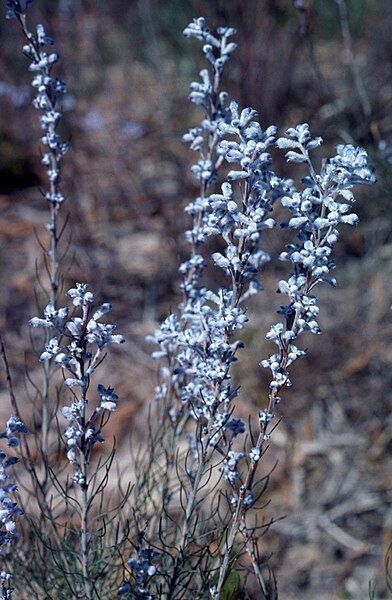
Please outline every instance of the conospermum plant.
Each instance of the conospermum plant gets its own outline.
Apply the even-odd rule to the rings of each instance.
[[[277,126],[260,125],[255,109],[240,107],[222,88],[224,71],[236,48],[234,28],[222,27],[212,33],[202,17],[192,20],[183,34],[200,42],[206,62],[198,81],[191,83],[189,99],[200,108],[201,120],[183,136],[197,157],[191,169],[197,186],[196,197],[187,205],[189,256],[179,267],[181,302],[149,339],[155,346],[152,357],[159,361],[157,393],[151,402],[148,441],[144,452],[130,462],[132,467],[122,475],[121,487],[127,490],[114,508],[104,494],[115,457],[115,448],[104,461],[92,459],[93,449],[104,442],[104,430],[110,428],[110,417],[119,399],[111,383],[96,378],[108,345],[126,341],[105,318],[111,307],[107,302],[92,309],[94,297],[87,284],[78,283],[67,292],[70,308],[59,297],[60,268],[58,249],[62,231],[58,216],[65,197],[60,189],[60,163],[68,147],[56,131],[62,115],[60,97],[66,90],[65,84],[51,73],[59,57],[45,48],[53,44],[41,24],[30,30],[25,12],[33,0],[8,0],[8,17],[17,19],[27,42],[22,51],[28,57],[37,95],[33,105],[40,111],[48,189],[44,196],[50,210],[50,245],[45,250],[49,276],[47,302],[40,315],[29,320],[32,327],[45,333],[38,357],[44,367],[40,403],[32,408],[41,411],[42,427],[37,439],[38,459],[33,458],[28,439],[22,446],[22,464],[30,476],[32,488],[24,486],[27,496],[35,494],[37,514],[29,514],[26,503],[24,519],[30,533],[20,544],[13,537],[13,515],[23,512],[13,503],[2,522],[7,532],[1,546],[14,542],[18,550],[8,556],[8,568],[0,578],[4,598],[12,597],[10,568],[14,569],[15,596],[43,598],[136,598],[141,600],[201,598],[224,599],[232,588],[232,573],[239,577],[238,597],[277,598],[277,582],[269,573],[263,535],[268,528],[262,508],[268,475],[263,468],[263,456],[277,423],[277,407],[290,383],[290,365],[307,354],[296,341],[305,332],[319,334],[317,287],[324,282],[335,287],[333,252],[341,227],[358,223],[358,217],[351,210],[354,186],[375,182],[365,149],[339,145],[334,156],[315,163],[312,152],[322,144],[321,137],[313,137],[306,122],[279,134]],[[235,414],[240,382],[233,380],[232,367],[245,350],[239,335],[247,325],[247,299],[261,291],[260,274],[270,260],[263,240],[276,225],[275,204],[283,205],[288,218],[281,225],[293,231],[293,241],[283,249],[279,258],[291,265],[287,277],[278,282],[278,291],[286,300],[278,311],[281,320],[271,325],[263,323],[266,339],[277,347],[269,357],[258,357],[262,367],[272,371],[267,405],[244,421]],[[302,165],[308,173],[298,184],[277,174],[269,151],[274,147],[285,150],[287,161]],[[60,452],[52,461],[49,432],[54,429],[67,453],[65,464]],[[11,386],[10,393],[16,415],[6,428],[25,432]],[[58,401],[50,382],[56,369],[65,373]],[[49,573],[36,561],[30,562],[30,576],[24,563],[35,553],[51,562]],[[223,285],[211,287],[206,276],[206,268],[215,269]],[[15,489],[13,485],[3,490],[3,504]],[[11,464],[4,456],[3,469]]]

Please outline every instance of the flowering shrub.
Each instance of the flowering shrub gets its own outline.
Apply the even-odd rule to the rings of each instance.
[[[8,0],[7,18],[17,18],[27,42],[22,51],[29,59],[36,96],[33,104],[39,111],[45,149],[42,159],[48,178],[48,190],[44,195],[50,210],[50,247],[45,249],[49,276],[47,302],[41,316],[30,319],[30,326],[44,333],[38,358],[44,366],[40,395],[41,432],[34,437],[39,459],[33,459],[28,440],[22,450],[23,463],[31,477],[31,488],[25,491],[36,499],[39,517],[25,514],[34,533],[18,551],[22,562],[37,551],[52,567],[28,582],[31,594],[92,599],[117,596],[142,599],[225,598],[232,589],[231,575],[239,575],[238,598],[254,592],[261,598],[277,598],[275,578],[265,576],[266,558],[262,537],[265,527],[259,516],[268,477],[260,475],[262,458],[276,424],[276,410],[282,390],[291,385],[289,367],[307,353],[295,344],[302,332],[320,333],[316,288],[321,282],[335,287],[333,252],[342,225],[355,225],[359,219],[351,210],[354,186],[375,182],[365,149],[339,145],[335,156],[323,161],[318,172],[310,153],[322,143],[321,137],[312,138],[307,123],[287,130],[280,138],[276,126],[262,127],[253,108],[240,108],[221,87],[224,69],[236,47],[233,28],[208,29],[203,18],[193,19],[183,34],[202,43],[202,51],[209,67],[200,71],[200,80],[191,84],[189,98],[202,112],[202,120],[183,136],[197,156],[191,169],[198,186],[197,196],[185,209],[191,223],[185,235],[190,247],[188,259],[179,266],[182,299],[176,311],[169,315],[150,339],[155,346],[152,357],[159,361],[159,383],[153,403],[146,456],[136,461],[125,493],[119,484],[119,502],[114,507],[104,494],[114,460],[114,447],[107,459],[95,459],[97,446],[104,443],[103,431],[119,398],[107,382],[95,384],[95,402],[91,384],[110,344],[125,342],[112,325],[102,321],[112,307],[107,303],[92,311],[93,295],[81,282],[67,292],[73,308],[59,307],[60,259],[57,251],[63,229],[59,224],[59,212],[65,198],[60,188],[60,163],[68,147],[56,130],[62,116],[60,98],[66,91],[65,83],[50,74],[59,57],[43,49],[54,44],[40,24],[31,34],[25,12],[31,1]],[[246,301],[261,290],[260,273],[271,259],[263,247],[264,237],[275,227],[274,206],[279,203],[291,214],[280,226],[293,230],[293,240],[279,256],[290,265],[292,272],[278,283],[278,292],[288,297],[279,311],[282,319],[270,327],[266,337],[278,350],[260,363],[272,371],[268,403],[248,424],[236,416],[234,402],[240,391],[233,379],[232,368],[245,344],[236,337],[247,325]],[[270,149],[285,149],[287,161],[304,165],[308,172],[300,185],[275,173]],[[5,528],[1,546],[9,543],[14,535],[13,515],[23,513],[9,498],[15,486],[2,487],[3,524]],[[64,482],[62,448],[55,454],[50,435],[56,427],[71,466]],[[65,390],[72,398],[65,404],[62,391],[56,403],[53,380],[57,366],[63,370]],[[17,410],[4,435],[13,446],[12,431],[26,432]],[[209,265],[224,284],[209,289],[204,272]],[[5,598],[11,597],[10,574],[0,575]],[[60,417],[69,422],[63,432],[56,409],[60,403]],[[3,455],[2,471],[14,462]]]

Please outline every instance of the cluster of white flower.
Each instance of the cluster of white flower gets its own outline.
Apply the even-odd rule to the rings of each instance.
[[[46,168],[50,189],[44,196],[47,201],[55,205],[59,205],[65,200],[58,187],[60,180],[60,161],[68,149],[68,143],[64,142],[57,132],[57,128],[62,115],[59,105],[59,98],[67,92],[66,84],[57,77],[51,77],[52,66],[57,63],[59,56],[55,53],[48,53],[44,48],[53,45],[53,40],[45,34],[44,26],[39,24],[36,29],[36,34],[28,34],[28,42],[23,48],[23,52],[31,61],[29,69],[34,75],[32,85],[36,91],[36,96],[32,105],[43,114],[40,118],[41,127],[44,133],[40,140],[47,149],[42,156],[42,163]]]
[[[305,351],[298,349],[294,342],[300,333],[307,331],[320,335],[321,330],[317,320],[319,309],[314,291],[315,286],[322,282],[335,286],[337,281],[330,276],[330,271],[336,266],[331,256],[339,235],[339,224],[357,224],[358,216],[350,211],[354,196],[351,190],[355,185],[368,184],[375,182],[373,170],[368,164],[366,151],[362,148],[356,148],[351,145],[339,145],[335,156],[323,162],[320,172],[316,173],[310,154],[311,150],[323,143],[320,137],[312,139],[308,124],[302,124],[286,130],[286,137],[282,137],[277,140],[277,146],[288,150],[286,156],[288,161],[306,164],[309,175],[303,180],[306,186],[302,191],[293,190],[291,194],[282,198],[281,203],[290,210],[291,218],[282,225],[298,231],[297,243],[288,245],[280,256],[280,260],[292,262],[293,270],[288,279],[280,281],[278,285],[278,292],[288,296],[289,302],[279,310],[285,320],[272,326],[266,337],[278,346],[279,352],[262,361],[261,366],[271,368],[273,377],[270,385],[272,392],[272,408],[276,401],[277,395],[282,387],[291,385],[288,369],[289,365],[299,358],[305,356]]]
[[[49,52],[49,48],[54,45],[53,39],[45,34],[45,30],[42,24],[37,25],[35,32],[29,31],[25,12],[33,0],[7,0],[7,18],[14,18],[18,20],[26,40],[23,51],[30,61],[29,70],[33,75],[32,84],[36,94],[32,104],[40,114],[39,122],[43,133],[40,139],[44,149],[41,153],[41,162],[45,169],[47,177],[47,189],[43,193],[43,198],[48,204],[50,212],[50,220],[46,227],[50,235],[50,242],[44,251],[48,259],[48,274],[50,281],[50,295],[51,303],[55,309],[59,285],[59,277],[58,268],[59,264],[58,245],[63,230],[59,223],[59,215],[60,209],[65,199],[61,189],[61,162],[69,147],[58,132],[58,127],[63,115],[61,100],[67,92],[66,84],[59,78],[52,75],[52,70],[59,60],[59,55],[54,52]]]
[[[272,430],[270,426],[275,416],[275,408],[280,400],[279,393],[283,388],[291,385],[288,367],[299,358],[307,354],[293,343],[302,332],[322,333],[317,320],[319,310],[313,288],[322,282],[335,286],[337,282],[328,275],[335,266],[331,255],[339,234],[338,228],[341,223],[356,224],[359,218],[350,212],[350,203],[355,200],[351,190],[354,185],[371,183],[375,181],[372,168],[368,165],[366,150],[349,145],[337,147],[337,156],[322,162],[320,173],[316,173],[309,152],[321,144],[321,138],[312,139],[307,123],[287,130],[286,137],[277,139],[277,146],[288,150],[286,156],[289,162],[306,164],[309,175],[302,180],[306,187],[300,192],[291,185],[291,191],[281,199],[282,205],[290,210],[291,218],[281,225],[298,231],[297,243],[288,245],[280,258],[291,263],[293,270],[287,280],[279,281],[278,292],[288,296],[288,303],[277,312],[284,316],[284,321],[273,324],[265,338],[276,344],[279,350],[261,363],[262,367],[267,367],[272,371],[268,408],[259,412],[259,432],[256,444],[248,454],[247,470],[240,476],[233,477],[231,482],[234,490],[231,500],[233,507],[233,518],[229,536],[232,544],[226,550],[226,561],[222,562],[219,579],[222,585],[227,571],[227,560],[231,553],[236,535],[241,529],[246,511],[254,505],[252,491],[255,472],[266,442],[270,439]]]
[[[205,117],[198,127],[190,129],[183,138],[198,155],[198,159],[191,169],[200,185],[200,194],[195,200],[189,203],[185,210],[192,218],[192,227],[185,235],[191,246],[191,257],[181,265],[179,271],[182,280],[181,287],[184,299],[180,307],[180,315],[170,315],[162,324],[153,339],[159,346],[159,351],[153,353],[154,358],[166,357],[167,366],[161,369],[161,382],[157,389],[157,398],[169,402],[173,419],[179,418],[183,411],[182,401],[188,399],[192,402],[191,409],[194,415],[201,414],[200,409],[193,401],[191,390],[187,386],[192,376],[192,365],[193,355],[205,344],[208,334],[200,319],[212,319],[212,310],[207,303],[205,289],[198,284],[206,263],[200,252],[202,245],[208,236],[207,225],[207,216],[211,211],[208,189],[217,180],[217,173],[223,159],[217,152],[217,145],[222,134],[219,126],[230,119],[230,111],[227,104],[227,93],[220,91],[221,76],[223,67],[235,45],[227,41],[236,32],[232,29],[219,29],[215,36],[210,33],[203,18],[194,20],[184,31],[185,37],[195,37],[204,43],[203,51],[212,65],[212,75],[206,68],[200,72],[201,82],[193,82],[190,86],[190,100],[204,109]]]
[[[194,20],[184,31],[185,36],[196,38],[204,43],[203,52],[212,65],[212,75],[206,69],[201,72],[202,83],[191,83],[190,100],[204,108],[205,115],[199,126],[190,130],[183,138],[199,156],[191,170],[200,184],[200,195],[186,207],[186,211],[192,218],[192,228],[186,232],[186,237],[191,246],[191,257],[180,266],[184,298],[179,308],[179,316],[171,315],[154,335],[160,349],[152,356],[167,359],[169,365],[161,371],[162,381],[157,390],[157,398],[167,397],[168,391],[176,390],[178,412],[186,410],[199,422],[204,424],[203,442],[215,446],[229,423],[231,401],[237,396],[237,389],[232,388],[230,370],[241,342],[232,340],[234,333],[242,329],[248,319],[240,304],[243,299],[257,292],[261,286],[256,277],[270,256],[260,248],[262,232],[276,224],[269,216],[275,201],[291,191],[291,182],[278,177],[270,168],[271,158],[267,149],[275,142],[276,128],[271,126],[264,131],[255,119],[256,113],[251,107],[240,111],[236,102],[228,102],[228,95],[220,90],[220,82],[223,66],[236,46],[226,40],[236,32],[232,29],[218,29],[214,36],[206,27],[203,18]],[[223,252],[213,252],[212,258],[215,265],[223,269],[229,280],[229,285],[214,292],[199,284],[207,260],[201,255],[201,245],[212,236],[218,236],[226,246]],[[222,193],[209,193],[209,188],[217,179],[218,170],[225,161],[233,166],[221,187]],[[232,451],[230,442],[226,451]]]
[[[102,351],[111,343],[119,344],[124,342],[124,336],[114,333],[115,325],[98,322],[99,320],[111,310],[110,303],[104,303],[91,315],[90,306],[94,299],[93,294],[87,289],[88,285],[78,283],[75,288],[70,289],[67,293],[73,304],[81,312],[80,316],[74,315],[68,320],[68,307],[55,310],[50,303],[45,309],[43,318],[35,317],[29,321],[32,327],[52,328],[58,334],[47,342],[40,357],[41,361],[53,360],[55,364],[61,366],[66,373],[65,384],[68,388],[80,389],[81,398],[60,410],[70,423],[65,432],[65,436],[68,450],[67,454],[69,461],[75,466],[74,482],[82,486],[87,484],[82,465],[87,464],[93,445],[104,442],[100,426],[95,425],[102,410],[112,412],[116,409],[118,397],[113,388],[105,388],[102,384],[98,385],[99,402],[87,417],[86,411],[88,403],[87,394],[92,376],[102,360]]]

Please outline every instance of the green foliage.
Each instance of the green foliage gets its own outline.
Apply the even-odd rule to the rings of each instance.
[[[240,574],[232,570],[227,579],[223,588],[221,596],[222,600],[239,600],[244,598],[244,591],[242,587]]]

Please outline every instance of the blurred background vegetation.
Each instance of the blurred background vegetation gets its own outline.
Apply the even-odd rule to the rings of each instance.
[[[157,377],[144,338],[178,301],[177,265],[187,249],[181,234],[187,224],[181,208],[197,191],[187,169],[193,158],[181,142],[181,134],[201,116],[187,101],[187,87],[202,65],[198,46],[182,38],[182,30],[193,17],[203,15],[212,26],[236,26],[238,48],[227,71],[226,88],[242,105],[257,108],[263,126],[274,123],[281,128],[309,121],[313,133],[326,139],[319,156],[331,155],[337,142],[365,145],[377,170],[378,184],[361,192],[356,209],[362,220],[359,228],[346,230],[338,247],[338,290],[322,290],[321,338],[307,340],[310,357],[294,368],[294,385],[281,407],[282,421],[266,461],[266,471],[279,459],[271,479],[266,519],[286,516],[267,533],[267,546],[283,599],[366,598],[370,579],[377,587],[377,598],[385,598],[384,559],[392,539],[391,483],[388,456],[392,448],[391,390],[392,376],[391,276],[392,272],[392,122],[390,111],[392,100],[392,4],[390,0],[213,0],[105,0],[36,0],[31,7],[31,19],[47,23],[62,59],[58,70],[71,91],[65,103],[65,133],[73,146],[65,161],[64,184],[69,215],[68,242],[71,246],[63,263],[64,285],[88,280],[98,297],[113,302],[120,331],[127,335],[127,348],[117,355],[116,383],[123,402],[112,431],[121,441],[131,429],[134,436],[143,436],[143,417]],[[35,235],[43,238],[48,209],[38,192],[42,177],[37,141],[39,131],[19,36],[13,23],[0,19],[0,327],[6,337],[20,395],[24,392],[25,366],[34,373],[36,357],[30,348],[26,322],[36,311],[37,274],[44,278],[43,261]],[[274,258],[263,275],[265,291],[250,307],[251,324],[245,334],[247,344],[237,375],[243,391],[237,409],[244,414],[263,403],[267,393],[267,375],[257,365],[268,349],[264,336],[279,304],[275,284],[287,267],[276,259],[283,242],[280,234],[265,241]],[[277,169],[289,176],[292,170],[276,155]],[[5,394],[1,409],[8,414]]]

